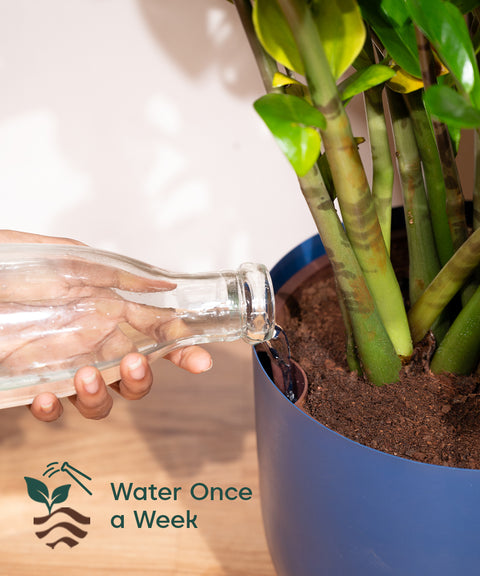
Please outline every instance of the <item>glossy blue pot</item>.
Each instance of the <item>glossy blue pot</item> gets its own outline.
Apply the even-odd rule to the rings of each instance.
[[[421,463],[389,455],[361,445],[334,432],[310,417],[289,401],[273,382],[262,364],[261,353],[254,351],[255,403],[261,497],[265,531],[273,562],[280,576],[480,576],[480,471],[443,467]],[[297,272],[324,252],[319,239],[315,237],[303,243],[278,263],[271,272],[276,291]]]

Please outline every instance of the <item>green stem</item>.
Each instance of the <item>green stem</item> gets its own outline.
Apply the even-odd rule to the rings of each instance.
[[[441,164],[436,142],[431,123],[424,106],[421,92],[417,91],[407,95],[405,100],[408,107],[421,159],[425,182],[428,193],[428,200],[436,246],[441,265],[445,264],[453,254],[454,250],[446,210],[446,188]]]
[[[302,191],[316,224],[332,266],[337,284],[343,298],[344,309],[348,311],[351,328],[363,370],[370,381],[376,385],[398,381],[401,362],[387,334],[360,268],[359,264],[336,212],[335,208],[316,165],[307,175],[299,179]]]
[[[387,332],[398,354],[403,357],[409,357],[412,352],[412,345],[402,296],[385,245],[366,177],[346,113],[340,100],[334,79],[332,75],[314,22],[307,3],[300,0],[277,0],[286,17],[303,61],[306,76],[313,102],[326,118],[327,128],[321,132],[347,234]]]
[[[480,353],[480,288],[477,289],[457,317],[441,343],[434,356],[431,363],[431,370],[435,373],[448,372],[458,374],[469,374],[473,372],[478,364]]]
[[[424,184],[422,166],[411,119],[405,106],[401,95],[389,90],[388,95],[396,147],[396,153],[401,181],[404,203],[409,256],[409,276],[410,300],[411,306],[415,303],[436,275],[440,268],[431,225],[430,216]]]
[[[365,102],[371,150],[373,171],[372,180],[372,195],[385,244],[388,252],[390,251],[391,233],[391,212],[394,177],[394,172],[383,105],[382,95],[383,89],[379,87],[375,87],[365,92]]]
[[[464,199],[452,144],[446,125],[434,119],[432,124],[441,164],[446,193],[446,199],[445,204],[441,203],[439,209],[443,210],[445,206],[454,250],[458,249],[468,237],[468,233],[465,216]],[[437,82],[433,55],[428,41],[420,31],[416,28],[416,34],[420,65],[425,89]],[[444,258],[442,250],[442,264],[445,264]]]
[[[480,264],[480,228],[471,235],[439,272],[435,278],[410,310],[408,316],[413,339],[416,343],[422,339],[445,307],[460,289],[471,273]]]
[[[351,321],[350,316],[345,300],[337,282],[336,283],[337,300],[339,304],[346,333],[346,353],[347,361],[350,371],[357,372],[358,375],[362,375],[363,371],[360,359],[358,355],[353,328]]]
[[[282,92],[282,89],[277,89],[272,87],[273,78],[278,69],[276,61],[270,55],[265,52],[256,35],[253,24],[252,17],[252,6],[250,0],[233,0],[238,13],[260,73],[266,92]]]
[[[474,167],[474,179],[473,202],[473,230],[480,228],[480,136],[477,130],[475,130],[474,133],[475,162]]]

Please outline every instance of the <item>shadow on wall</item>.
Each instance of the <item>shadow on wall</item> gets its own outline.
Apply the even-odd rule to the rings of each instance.
[[[194,271],[223,266],[252,257],[244,254],[250,250],[250,233],[234,207],[251,179],[242,172],[254,153],[237,134],[245,127],[238,109],[248,110],[261,89],[261,83],[234,6],[225,0],[211,0],[204,2],[153,0],[137,0],[135,5],[154,50],[147,50],[150,60],[125,63],[124,75],[130,79],[128,88],[116,102],[101,101],[95,104],[101,112],[99,130],[84,137],[84,143],[96,138],[95,145],[73,153],[76,159],[85,158],[92,179],[90,197],[61,213],[55,222],[56,227],[62,219],[72,223],[72,236],[83,239],[80,228],[76,231],[75,222],[89,222],[94,235],[90,243],[136,256],[135,241],[139,239],[141,259],[171,270],[180,269]],[[267,196],[257,200],[258,211],[253,216],[252,229],[259,229],[268,200]],[[172,81],[172,69],[179,71],[178,85],[162,88],[162,63],[168,68],[165,74],[166,81]],[[176,243],[175,254],[159,254],[159,246],[171,246],[172,240]],[[199,239],[195,252],[188,248],[194,238]],[[155,51],[161,56],[161,66],[154,58]],[[227,95],[215,91],[219,83]],[[97,154],[95,150],[105,150],[106,154]],[[115,226],[115,211],[120,215]],[[219,244],[218,237],[226,238]],[[137,72],[139,84],[135,86]]]
[[[172,2],[165,0],[137,0],[140,11],[153,38],[168,53],[170,58],[186,73],[194,77],[207,73],[209,69],[214,68],[226,87],[235,95],[257,97],[260,84],[253,56],[249,52],[244,33],[234,6],[226,0],[212,0],[196,2],[189,0],[176,0]]]

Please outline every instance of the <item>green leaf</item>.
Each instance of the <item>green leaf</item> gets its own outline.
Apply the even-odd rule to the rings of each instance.
[[[405,0],[411,16],[413,20],[429,40],[442,61],[454,76],[462,88],[467,94],[471,94],[477,104],[480,104],[480,85],[474,50],[472,45],[467,27],[462,14],[455,5],[439,0]]]
[[[359,0],[364,18],[373,29],[392,58],[399,66],[415,77],[421,78],[421,72],[418,60],[418,53],[414,26],[409,20],[402,25],[399,25],[386,14],[382,11],[382,0]]]
[[[464,98],[454,90],[445,85],[443,86],[436,85],[429,88],[424,95],[425,104],[430,114],[454,128],[476,128],[480,126],[480,111],[476,109],[466,102]]]
[[[338,88],[341,94],[342,100],[347,100],[358,94],[363,92],[388,80],[395,76],[395,71],[388,67],[383,65],[377,64],[362,69],[348,77],[346,80],[339,84]]]
[[[317,129],[324,129],[326,125],[325,117],[315,108],[302,99],[295,96],[282,94],[267,94],[256,101],[254,105],[255,109],[267,125],[282,150],[299,176],[304,176],[314,165],[320,153],[321,145],[321,138]]]
[[[366,31],[360,9],[356,0],[338,0],[334,1],[314,0],[310,4],[313,17],[321,39],[333,76],[337,79],[352,65],[363,48],[366,37]]]
[[[66,501],[68,497],[69,491],[71,485],[69,483],[68,485],[64,485],[60,486],[55,489],[54,490],[52,494],[52,499],[51,506]]]
[[[409,13],[404,3],[404,2],[396,0],[381,0],[381,8],[382,12],[392,20],[392,22],[399,26],[402,26],[406,24],[410,17]]]
[[[252,18],[256,34],[264,49],[278,62],[284,66],[301,74],[304,74],[303,64],[296,45],[295,41],[288,24],[276,0],[256,0],[253,6]]]
[[[27,485],[28,494],[33,501],[44,503],[50,508],[49,501],[49,492],[47,486],[41,481],[34,478],[28,477],[24,477]]]

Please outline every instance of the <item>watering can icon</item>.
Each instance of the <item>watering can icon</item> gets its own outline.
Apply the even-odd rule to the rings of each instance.
[[[65,460],[60,466],[60,462],[52,462],[47,464],[47,468],[43,474],[43,476],[47,476],[50,478],[55,474],[61,471],[67,474],[84,490],[90,495],[92,495],[92,493],[85,485],[80,478],[90,481],[92,478],[82,472],[76,468],[72,466]]]

